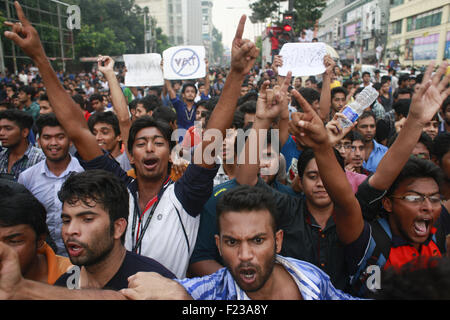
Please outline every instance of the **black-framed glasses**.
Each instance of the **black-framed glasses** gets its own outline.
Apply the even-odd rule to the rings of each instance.
[[[392,195],[391,198],[404,200],[411,203],[417,204],[421,204],[427,199],[429,200],[431,204],[436,205],[441,204],[442,199],[440,195],[426,195],[418,193],[413,195],[397,196]]]

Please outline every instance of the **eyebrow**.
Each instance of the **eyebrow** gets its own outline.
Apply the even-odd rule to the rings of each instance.
[[[4,237],[4,239],[8,239],[6,240],[12,239],[16,237],[21,236],[24,234],[22,233],[15,233]]]
[[[95,212],[91,211],[82,211],[84,212],[80,212],[76,214],[75,213],[75,217],[80,217],[88,215],[93,215],[98,216],[99,214]],[[70,217],[70,215],[66,213],[63,212],[61,215],[61,217]]]
[[[160,138],[164,139],[165,138],[161,135],[155,135],[153,136],[146,136],[140,137],[135,139],[135,141],[142,140],[148,141],[149,140],[154,140]]]
[[[265,236],[268,234],[264,232],[260,233],[259,233],[249,238],[249,239],[253,239],[259,237]],[[229,235],[224,234],[223,236],[222,234],[222,238],[237,240],[239,240]]]

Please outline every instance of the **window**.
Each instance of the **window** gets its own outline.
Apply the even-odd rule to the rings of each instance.
[[[441,24],[442,16],[442,8],[434,10],[415,16],[407,18],[407,31],[411,31],[439,25]]]
[[[390,0],[390,4],[392,8],[393,7],[401,5],[404,3],[404,0]]]
[[[402,31],[402,20],[398,20],[390,24],[389,28],[390,34],[396,35],[394,34],[400,34]]]

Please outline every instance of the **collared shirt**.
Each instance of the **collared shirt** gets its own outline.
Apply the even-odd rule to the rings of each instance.
[[[194,164],[190,164],[181,178],[174,183],[170,184],[162,195],[152,217],[147,214],[142,219],[142,227],[149,220],[148,229],[143,233],[142,244],[139,254],[154,259],[166,267],[179,278],[185,277],[190,257],[194,248],[200,221],[199,215],[204,204],[208,199],[213,188],[213,179],[217,172],[218,166],[211,169],[201,167]],[[132,234],[136,203],[139,199],[137,180],[130,177],[111,156],[107,153],[90,161],[84,161],[77,155],[81,165],[87,170],[96,169],[102,169],[113,173],[128,187],[130,201],[127,231],[125,235],[125,248],[131,251],[136,242]]]
[[[47,212],[47,216],[46,220],[50,234],[57,247],[57,254],[59,255],[68,256],[61,236],[62,221],[61,218],[62,204],[58,198],[58,193],[65,181],[72,172],[83,172],[84,170],[81,166],[76,158],[71,156],[71,160],[64,172],[57,176],[55,176],[49,169],[46,160],[40,162],[24,171],[19,175],[18,182],[24,185],[44,206]]]
[[[0,153],[0,173],[6,173],[10,174],[14,176],[14,180],[17,181],[19,174],[24,171],[28,168],[45,159],[45,156],[41,150],[29,144],[23,156],[13,164],[10,171],[8,171],[9,161],[9,155],[10,153],[8,148],[4,148]]]
[[[256,186],[274,194],[276,202],[278,219],[278,227],[284,231],[283,244],[280,254],[314,264],[329,275],[334,286],[339,289],[346,290],[348,283],[348,276],[346,270],[344,256],[344,246],[339,242],[333,217],[329,217],[325,229],[321,228],[312,215],[307,211],[305,196],[292,196],[274,189],[259,178]],[[234,179],[214,188],[212,196],[205,205],[201,214],[200,225],[196,245],[190,261],[191,264],[197,262],[207,260],[215,260],[223,266],[223,262],[218,252],[214,237],[218,233],[216,221],[216,205],[220,198],[226,191],[239,185]]]
[[[36,102],[32,102],[30,106],[28,107],[26,107],[22,110],[32,116],[35,121],[39,116],[40,112],[40,105]]]
[[[177,121],[178,127],[187,130],[194,125],[197,106],[194,104],[191,109],[192,110],[188,111],[187,106],[182,100],[177,97],[173,99],[170,100],[177,113]]]
[[[388,149],[387,147],[383,145],[378,143],[374,140],[372,140],[374,145],[374,147],[368,159],[369,160],[363,162],[363,168],[371,172],[375,172],[377,168],[379,163],[387,151]]]
[[[297,286],[304,300],[352,300],[356,298],[337,289],[333,286],[328,275],[313,265],[309,263],[291,258],[287,258],[276,254],[276,262],[285,268],[287,272],[291,275]],[[188,279],[177,280],[186,290],[195,300],[250,300],[245,291],[240,288],[227,268],[222,268],[215,273],[204,277]]]

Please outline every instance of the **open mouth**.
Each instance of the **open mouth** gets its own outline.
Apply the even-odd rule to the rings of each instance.
[[[414,220],[414,230],[416,234],[420,237],[423,237],[428,235],[429,234],[432,220],[427,218],[425,219]]]
[[[155,169],[158,163],[158,159],[147,159],[143,161],[144,166],[147,170],[151,170]]]
[[[252,268],[248,268],[244,269],[241,269],[239,273],[239,275],[243,282],[247,284],[253,283],[256,279],[256,270]]]
[[[76,257],[80,255],[83,251],[83,247],[75,243],[72,242],[67,244],[68,254],[72,257]]]

